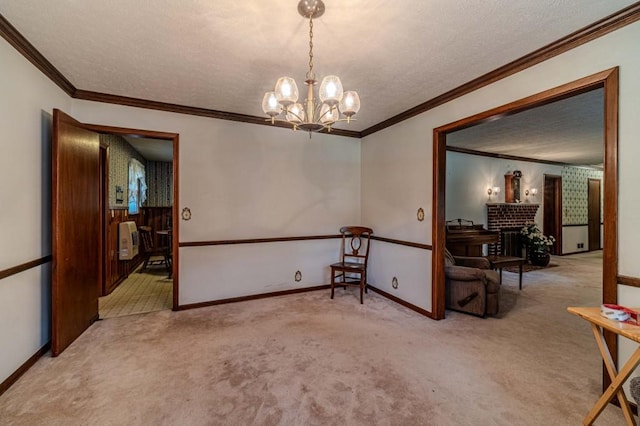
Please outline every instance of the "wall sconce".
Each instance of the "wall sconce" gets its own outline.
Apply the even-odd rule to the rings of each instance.
[[[500,187],[489,187],[487,190],[487,192],[489,200],[491,200],[491,196],[494,195],[497,197],[500,192]]]
[[[533,198],[534,197],[537,195],[538,191],[536,188],[532,188],[530,189],[526,189],[525,191],[525,195],[527,198],[530,194]]]

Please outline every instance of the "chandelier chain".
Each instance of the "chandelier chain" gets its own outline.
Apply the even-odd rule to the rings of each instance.
[[[310,17],[309,24],[309,70],[307,74],[307,78],[308,80],[315,79],[315,76],[313,70],[313,21],[312,17]]]

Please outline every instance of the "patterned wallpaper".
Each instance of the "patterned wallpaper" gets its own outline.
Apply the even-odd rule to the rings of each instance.
[[[164,162],[148,161],[146,164],[146,179],[148,188],[147,193],[147,199],[144,205],[148,207],[165,207],[172,206],[173,202],[173,187],[172,162]]]
[[[101,142],[105,142],[109,144],[109,207],[112,209],[127,208],[128,192],[128,172],[129,162],[131,158],[137,158],[142,164],[146,164],[146,159],[137,151],[123,138],[117,135],[101,134],[100,137]],[[116,203],[116,186],[120,186],[123,191],[123,199],[122,203]]]
[[[563,215],[563,225],[575,225],[588,223],[588,179],[599,179],[603,181],[603,170],[574,167],[564,167],[562,171],[562,193]],[[601,218],[603,214],[603,196],[604,192],[603,183],[601,183]]]

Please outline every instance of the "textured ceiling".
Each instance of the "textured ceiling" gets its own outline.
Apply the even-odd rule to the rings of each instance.
[[[602,88],[563,100],[484,123],[447,135],[447,145],[462,148],[485,152],[582,165],[599,165],[603,163],[604,147],[604,94]]]
[[[128,143],[146,159],[150,161],[161,161],[168,162],[172,161],[173,155],[173,141],[168,140],[136,137],[125,137]]]
[[[297,1],[177,0],[134,1],[126,0],[92,1],[70,0],[0,0],[0,12],[78,89],[263,117],[261,102],[264,92],[272,89],[278,76],[291,75],[301,86],[307,68],[308,24],[296,11]],[[355,123],[342,128],[360,131],[495,69],[632,4],[636,0],[404,0],[400,2],[377,0],[325,0],[326,13],[314,23],[314,67],[320,78],[328,74],[339,74],[346,89],[358,90],[362,101],[362,108]]]

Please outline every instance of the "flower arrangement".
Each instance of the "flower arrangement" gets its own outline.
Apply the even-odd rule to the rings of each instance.
[[[528,251],[539,253],[547,253],[556,240],[553,236],[544,236],[537,224],[533,223],[524,226],[520,232],[524,239],[524,243],[527,247]]]

